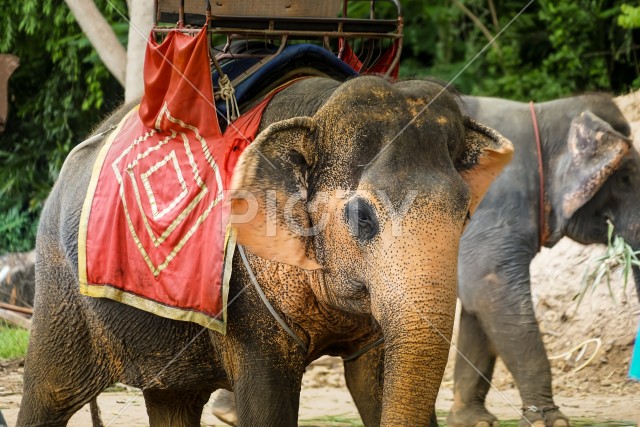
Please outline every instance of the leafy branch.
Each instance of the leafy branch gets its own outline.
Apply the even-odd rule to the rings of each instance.
[[[608,227],[608,241],[607,248],[604,254],[591,262],[592,268],[587,270],[582,282],[582,287],[578,294],[573,298],[577,300],[577,308],[590,288],[592,294],[605,279],[611,298],[616,301],[611,285],[611,278],[615,270],[622,266],[623,286],[623,291],[626,292],[628,282],[628,278],[633,266],[640,267],[640,251],[634,251],[632,247],[620,236],[613,236],[614,228],[613,224],[607,219]]]
[[[477,27],[487,39],[488,41],[492,43],[497,52],[500,54],[500,47],[498,43],[494,38],[494,36],[487,28],[479,18],[468,8],[464,4],[457,0],[452,0],[454,6],[461,10]],[[492,8],[492,16],[495,16],[494,13],[495,12]],[[495,26],[495,19],[494,24]]]
[[[621,12],[617,19],[617,23],[622,27],[627,29],[640,28],[640,6],[634,7],[629,4],[621,4]]]

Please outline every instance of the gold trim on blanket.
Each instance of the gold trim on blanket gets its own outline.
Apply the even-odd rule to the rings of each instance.
[[[226,230],[224,248],[222,287],[222,293],[223,299],[222,304],[224,329],[223,334],[226,334],[228,297],[233,264],[232,266],[233,257],[235,252],[237,232],[232,226],[228,225]]]
[[[80,283],[80,292],[84,295],[97,298],[108,298],[162,317],[180,321],[187,321],[196,323],[202,326],[224,334],[226,333],[226,322],[197,311],[168,306],[108,285],[102,285],[86,284]],[[226,306],[223,310],[223,316],[226,311]]]
[[[79,226],[78,243],[78,275],[82,290],[82,284],[87,284],[86,245],[88,222],[94,195],[97,187],[99,175],[109,150],[116,137],[120,132],[124,124],[134,112],[138,111],[139,105],[138,105],[125,115],[116,128],[109,136],[106,142],[100,150],[93,166],[91,179],[88,187],[81,214]]]

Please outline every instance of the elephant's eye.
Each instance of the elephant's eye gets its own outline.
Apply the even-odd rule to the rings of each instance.
[[[357,238],[362,244],[370,240],[376,236],[379,230],[379,224],[374,210],[370,204],[361,198],[355,198],[350,200],[345,207],[345,219],[353,236]]]
[[[631,178],[629,174],[626,174],[621,177],[622,185],[627,189],[632,187]]]

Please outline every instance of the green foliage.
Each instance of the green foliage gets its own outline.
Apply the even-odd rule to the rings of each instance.
[[[0,253],[33,248],[36,227],[34,222],[68,152],[90,132],[93,126],[122,100],[124,91],[104,66],[77,24],[73,16],[62,0],[32,0],[16,1],[0,0],[3,12],[0,16],[0,52],[17,55],[22,61],[9,83],[10,111],[6,130],[0,137],[0,221],[7,221],[3,226],[4,233],[0,240]],[[126,11],[125,0],[113,1],[100,0],[96,2],[108,19],[113,22],[115,31],[125,42],[128,27],[108,3],[115,4],[121,11]]]
[[[28,344],[29,332],[26,330],[10,326],[5,322],[0,320],[0,359],[11,360],[25,357]]]
[[[7,211],[0,211],[0,248],[7,248],[7,252],[25,252],[33,249],[33,241],[31,236],[35,236],[37,228],[37,220],[36,213],[28,210],[20,210],[17,205],[9,207]]]
[[[617,22],[621,27],[629,29],[636,28],[640,28],[640,6],[634,7],[628,4],[622,4],[621,7],[621,13],[618,17]]]
[[[640,66],[637,55],[640,33],[625,24],[634,19],[637,8],[630,6],[623,1],[603,0],[539,0],[522,10],[526,2],[489,0],[445,0],[425,2],[406,0],[404,4],[406,29],[405,46],[401,71],[404,76],[422,76],[431,75],[449,81],[467,67],[453,82],[462,93],[505,97],[513,99],[542,101],[586,91],[604,91],[623,92],[640,87]],[[485,53],[472,60],[489,42],[486,32],[493,36],[500,34]],[[476,19],[475,23],[459,4],[464,6]]]

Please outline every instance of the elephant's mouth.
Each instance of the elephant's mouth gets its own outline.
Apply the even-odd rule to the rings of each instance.
[[[369,286],[363,281],[352,279],[349,282],[350,286],[352,287],[355,292],[368,291]]]
[[[359,278],[343,277],[339,281],[335,282],[333,300],[333,307],[342,310],[346,310],[352,313],[356,313],[368,315],[371,313],[371,307],[370,284],[366,281]]]
[[[353,279],[348,279],[343,291],[340,296],[340,297],[352,300],[356,300],[361,301],[369,298],[369,284],[363,280]]]

